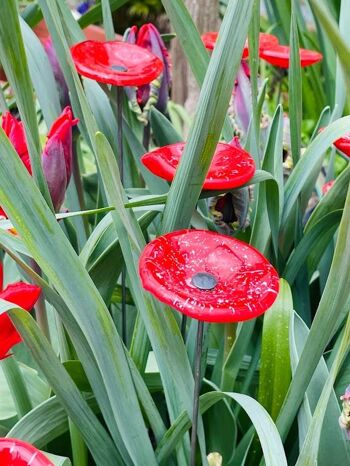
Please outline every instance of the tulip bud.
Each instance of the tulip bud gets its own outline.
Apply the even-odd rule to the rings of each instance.
[[[251,114],[251,105],[252,107],[251,94],[250,71],[248,66],[245,62],[241,62],[240,68],[239,68],[235,85],[234,94],[234,104],[235,118],[242,129],[247,133],[249,125]]]
[[[153,24],[149,23],[142,26],[138,32],[137,26],[133,26],[126,31],[124,35],[124,40],[129,43],[134,44],[146,49],[151,52],[162,60],[164,66],[162,75],[151,83],[140,87],[137,90],[129,88],[125,90],[134,110],[138,115],[139,120],[146,123],[148,119],[148,113],[152,105],[162,112],[166,111],[169,93],[169,89],[171,82],[171,67],[169,53],[156,27]],[[143,108],[144,115],[141,114],[139,107]]]
[[[163,72],[161,76],[161,83],[158,92],[158,99],[155,106],[163,113],[166,109],[168,101],[169,89],[171,82],[171,67],[169,54],[157,28],[151,23],[149,23],[142,26],[139,31],[137,36],[136,45],[140,46],[148,50],[161,59],[164,65]],[[150,96],[150,86],[142,86],[139,90],[139,95],[142,99],[142,103],[146,103]]]
[[[9,112],[8,112],[3,115],[2,120],[2,128],[7,136],[30,174],[32,174],[29,155],[27,147],[26,139],[24,130],[23,123],[19,121]]]
[[[48,138],[42,156],[42,165],[55,211],[59,211],[64,199],[66,190],[70,180],[72,168],[72,127],[77,124],[78,120],[72,118],[72,113],[70,107],[66,107],[58,118],[54,122],[48,134]]]

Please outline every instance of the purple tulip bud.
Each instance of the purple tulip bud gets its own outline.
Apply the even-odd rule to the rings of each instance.
[[[162,60],[164,66],[162,75],[152,83],[147,85],[142,86],[137,89],[137,102],[141,107],[145,107],[150,102],[154,103],[155,107],[164,113],[167,107],[169,92],[169,88],[171,84],[171,65],[168,51],[156,27],[153,24],[149,23],[144,25],[138,30],[136,26],[133,26],[126,31],[124,35],[124,40],[129,43],[135,44],[150,51],[151,52]]]
[[[132,44],[136,44],[136,40],[138,28],[134,25],[126,30],[123,37],[123,40],[128,43]]]
[[[72,127],[77,124],[78,119],[73,119],[70,107],[66,107],[58,118],[54,122],[48,134],[48,138],[42,156],[42,166],[47,182],[54,208],[57,213],[63,203],[67,187],[70,180],[72,168]]]
[[[251,86],[249,74],[249,67],[247,71],[247,65],[242,61],[237,75],[237,79],[235,84],[234,97],[234,103],[235,117],[240,127],[247,133],[249,125],[251,114],[252,103],[251,98]]]

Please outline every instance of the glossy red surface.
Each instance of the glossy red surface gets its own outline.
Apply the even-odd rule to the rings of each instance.
[[[277,37],[271,34],[263,33],[259,33],[259,49],[260,53],[264,49],[273,47],[279,43],[279,41]],[[208,50],[213,50],[218,36],[218,32],[207,32],[201,36],[203,42],[205,46]],[[242,54],[243,59],[247,58],[249,55],[248,40],[246,40]]]
[[[350,133],[348,133],[334,142],[334,146],[345,155],[348,157],[350,157]]]
[[[260,52],[260,57],[269,63],[277,67],[284,68],[289,68],[290,47],[283,45],[277,45],[271,48],[267,48],[261,51]],[[306,67],[320,62],[323,58],[322,54],[316,51],[304,49],[300,49],[300,53],[301,67]]]
[[[17,439],[7,438],[0,438],[0,466],[54,466],[52,462],[41,452],[29,443]]]
[[[20,282],[18,282],[7,286],[4,290],[0,292],[0,298],[15,304],[28,311],[31,310],[38,299],[40,295],[41,291],[40,287]],[[17,331],[9,317],[5,312],[0,315],[0,360],[9,356],[9,352],[12,347],[22,341],[20,334]],[[2,465],[1,461],[0,465]]]
[[[212,232],[199,230],[181,230],[164,235],[157,238],[147,245],[141,255],[139,266],[139,272],[144,288],[150,292],[161,301],[182,313],[199,320],[221,323],[242,321],[254,318],[265,312],[273,303],[277,296],[279,288],[279,278],[277,273],[270,263],[255,249],[249,245],[233,238]],[[195,274],[211,274],[217,283],[211,290],[202,290],[193,285],[192,280]]]
[[[253,176],[255,172],[255,164],[250,154],[242,149],[223,143],[219,143],[215,153],[202,189],[213,190],[224,190],[234,188],[242,185],[249,181]],[[141,158],[141,162],[154,174],[170,182],[173,180],[178,165],[186,143],[177,143],[171,145],[165,146],[145,154]]]
[[[118,86],[139,86],[150,83],[160,75],[163,69],[163,63],[159,58],[147,50],[136,45],[117,41],[98,42],[94,41],[85,41],[74,45],[71,49],[71,53],[78,72],[84,76],[97,81]]]

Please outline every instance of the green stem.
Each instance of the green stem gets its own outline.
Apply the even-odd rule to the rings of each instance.
[[[50,343],[50,334],[48,321],[46,308],[44,295],[42,293],[34,307],[36,320],[40,328],[47,339]],[[31,260],[32,269],[41,277],[42,274],[39,265],[33,260]]]
[[[88,451],[85,443],[79,431],[73,422],[69,418],[69,427],[71,443],[72,448],[73,464],[75,466],[88,466]]]
[[[0,84],[0,110],[2,114],[6,113],[8,111],[8,107],[6,101],[3,90]]]
[[[85,202],[84,197],[84,191],[80,172],[79,161],[80,148],[79,139],[78,133],[73,132],[73,142],[72,146],[73,150],[72,166],[72,170],[74,182],[78,198],[79,205],[81,211],[86,210]],[[86,238],[86,240],[90,233],[89,230],[89,223],[87,217],[83,216],[82,220],[83,222]]]
[[[27,388],[26,384],[24,380],[23,375],[15,358],[12,356],[0,361],[2,369],[7,381],[16,409],[19,418],[23,417],[26,414],[32,409],[32,405]]]
[[[73,466],[88,466],[88,451],[87,447],[79,430],[69,417],[68,419],[73,461]],[[64,327],[62,323],[61,319],[58,315],[56,318],[56,323],[58,331],[58,344],[61,363],[73,359],[73,357],[71,354]]]

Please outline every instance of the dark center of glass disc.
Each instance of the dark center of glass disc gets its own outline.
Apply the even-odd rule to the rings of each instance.
[[[122,65],[111,65],[112,70],[123,72],[125,72],[129,69],[128,68]]]
[[[199,272],[192,277],[191,281],[193,285],[197,288],[201,290],[212,290],[217,284],[217,279],[212,275],[208,273],[203,272]]]

